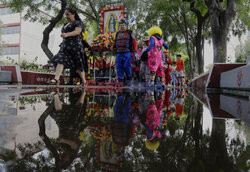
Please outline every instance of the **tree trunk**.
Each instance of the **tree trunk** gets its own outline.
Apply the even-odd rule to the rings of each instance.
[[[198,73],[201,74],[204,72],[204,61],[203,52],[202,54],[204,47],[203,45],[202,47],[202,31],[203,25],[205,21],[206,20],[203,20],[202,16],[197,16],[197,21],[198,19],[197,26],[197,33],[195,39],[196,53],[198,69]]]
[[[209,9],[209,13],[212,32],[212,36],[214,53],[214,63],[218,63],[218,62],[222,63],[226,62],[227,54],[227,38],[229,31],[230,26],[234,17],[236,13],[236,6],[237,0],[227,0],[227,5],[226,9],[223,8],[218,0],[205,0],[206,3]]]
[[[211,25],[212,29],[212,39],[213,43],[214,57],[214,63],[222,63],[226,62],[227,54],[227,36],[229,29],[224,28],[226,29],[221,28],[221,26],[218,27],[212,26]],[[214,17],[210,17],[211,23],[216,22],[213,20],[218,20]]]
[[[51,20],[50,19],[50,24],[47,26],[43,32],[43,39],[41,45],[42,48],[47,57],[50,59],[53,57],[53,54],[48,47],[49,37],[50,32],[52,31],[55,26],[62,18],[64,14],[65,9],[67,4],[65,0],[61,0],[61,7],[60,11],[56,17]]]
[[[203,17],[200,10],[196,9],[195,5],[195,1],[191,0],[182,0],[185,1],[190,2],[190,10],[196,15],[197,21],[197,31],[193,42],[194,50],[193,55],[194,53],[193,60],[195,65],[192,67],[195,67],[194,72],[200,74],[204,72],[204,57],[203,53],[204,47],[203,41],[204,43],[204,38],[202,34],[204,24],[205,24],[207,17],[208,19],[209,13],[207,12]]]
[[[189,58],[190,73],[191,71],[190,75],[192,79],[193,78],[195,73],[195,67],[194,58],[194,54],[191,53],[195,51],[192,51],[188,40],[186,38],[186,43],[187,51]]]

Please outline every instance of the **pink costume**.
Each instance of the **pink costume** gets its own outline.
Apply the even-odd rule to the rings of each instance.
[[[152,132],[152,136],[148,139],[151,140],[152,140],[156,138],[156,137],[161,138],[162,136],[160,129],[161,125],[160,127],[161,115],[157,109],[156,105],[149,105],[147,111],[147,117],[146,124],[150,129]]]
[[[155,43],[152,49],[149,51],[148,56],[148,66],[150,71],[156,72],[158,76],[164,76],[164,72],[162,56],[162,48],[164,41],[163,39],[158,40],[158,39],[153,36],[151,37],[154,39]]]

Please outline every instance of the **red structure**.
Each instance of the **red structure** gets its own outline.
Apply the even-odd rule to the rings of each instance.
[[[218,89],[222,86],[220,86],[221,77],[221,73],[226,72],[243,66],[246,64],[237,64],[235,63],[233,64],[217,63],[213,65],[209,72],[206,73],[198,77],[193,79],[190,83],[191,88],[197,90],[201,91],[205,93],[207,90],[212,89]]]

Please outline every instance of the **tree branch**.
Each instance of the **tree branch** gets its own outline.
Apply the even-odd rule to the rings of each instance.
[[[227,16],[225,23],[226,23],[226,27],[229,28],[232,22],[232,21],[236,14],[236,4],[238,0],[228,0],[227,3],[227,7],[225,12],[225,16]]]
[[[67,4],[66,0],[61,0],[61,8],[57,16],[54,18],[50,20],[50,24],[47,26],[43,32],[43,39],[41,45],[42,48],[47,57],[50,59],[53,57],[53,54],[48,47],[49,37],[50,32],[52,31],[55,26],[62,18],[64,14],[65,9],[67,5]]]
[[[209,8],[211,4],[211,0],[204,0],[205,3],[208,8]]]
[[[204,16],[203,17],[204,22],[209,16],[209,8],[208,10]]]
[[[220,2],[221,0],[219,1],[219,0],[213,0],[215,5],[215,4],[217,9],[221,12],[223,12],[224,10],[223,7],[220,5]],[[223,0],[222,1],[223,1]]]
[[[230,17],[234,17],[236,14],[236,2],[237,4],[238,0],[228,0],[227,3],[227,7],[226,11],[227,15],[230,15]]]
[[[186,15],[187,14],[183,13],[182,14],[184,21],[185,26],[184,24],[186,32],[188,36],[192,39],[194,39],[193,34],[190,33],[191,31],[189,33],[188,29],[189,31],[188,27],[189,29],[188,24],[186,19]]]
[[[88,0],[89,3],[92,10],[95,15],[95,16],[97,20],[98,16],[96,9],[94,7],[92,2],[90,1],[92,0]]]
[[[84,15],[91,20],[98,21],[96,17],[92,15],[91,14],[84,11],[79,8],[76,7],[77,11],[78,11]]]
[[[184,35],[186,37],[185,31],[181,24],[180,25],[180,21],[179,23],[177,19],[176,21],[175,18],[169,14],[166,15],[169,16],[177,25],[181,31]]]
[[[190,10],[195,13],[197,17],[202,17],[201,12],[195,8],[194,9],[195,1],[191,1],[193,2],[190,2]]]
[[[54,106],[50,105],[49,106],[43,113],[40,117],[38,121],[39,129],[39,135],[44,142],[46,146],[52,153],[56,160],[56,163],[59,159],[59,153],[58,155],[57,151],[50,141],[49,137],[46,135],[46,131],[45,122],[46,119],[50,114],[53,109],[53,107]]]

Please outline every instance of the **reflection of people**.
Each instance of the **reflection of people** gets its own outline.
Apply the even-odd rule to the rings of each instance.
[[[167,65],[167,66],[164,72],[165,72],[166,84],[167,85],[169,85],[170,79],[171,70],[172,60],[170,56],[169,58],[169,51],[164,51],[165,60]]]
[[[84,48],[82,42],[82,34],[81,34],[84,29],[83,25],[75,9],[71,7],[67,7],[65,10],[66,19],[69,22],[63,25],[61,37],[63,38],[63,41],[60,49],[58,53],[53,57],[52,61],[56,67],[56,71],[55,78],[51,80],[51,84],[59,84],[59,78],[62,73],[64,68],[70,68],[71,70],[75,70],[80,76],[85,86],[86,82],[85,77],[85,73],[86,69],[84,69],[84,67],[88,66],[83,64],[85,63],[84,56]]]
[[[164,97],[164,105],[162,105],[166,108],[163,109],[164,113],[162,114],[164,114],[162,123],[163,125],[167,125],[167,122],[171,115],[173,110],[175,110],[175,108],[171,108],[172,103],[170,99],[170,90],[166,90]]]
[[[165,134],[166,130],[166,126],[165,126],[162,128],[161,110],[162,112],[163,102],[162,97],[155,101],[154,96],[154,94],[151,95],[146,95],[148,98],[145,97],[144,101],[146,102],[144,103],[142,103],[141,106],[141,111],[142,113],[140,114],[141,122],[142,125],[145,130],[147,135],[147,139],[145,143],[147,148],[151,150],[156,150],[159,146],[160,144],[159,139]]]
[[[120,24],[120,29],[117,33],[115,38],[114,45],[113,45],[116,49],[116,54],[117,52],[116,59],[116,63],[117,77],[119,82],[123,82],[125,78],[124,73],[126,74],[126,79],[128,84],[130,84],[130,82],[132,75],[132,53],[134,53],[136,57],[137,45],[136,39],[134,34],[131,30],[127,30],[127,25],[125,20],[123,19],[122,19],[119,24]]]
[[[175,119],[179,120],[181,115],[183,114],[184,101],[184,97],[183,90],[179,90],[178,95],[177,99],[176,97],[175,106],[175,110],[176,114]]]
[[[46,146],[52,153],[55,158],[55,164],[57,169],[66,169],[72,162],[76,158],[80,145],[79,135],[81,130],[82,132],[83,127],[81,122],[84,116],[84,112],[86,109],[85,92],[74,92],[74,90],[70,90],[69,99],[70,104],[61,103],[59,96],[57,93],[54,95],[54,99],[46,110],[43,114],[39,119],[39,129],[40,127],[39,135],[43,140]],[[59,136],[55,144],[52,144],[49,138],[47,137],[45,129],[45,120],[48,116],[49,114],[56,122],[58,126],[59,130]]]
[[[116,145],[115,147],[115,151],[120,159],[123,154],[124,148],[127,144],[128,145],[131,127],[130,122],[131,124],[131,115],[130,117],[131,109],[131,100],[129,96],[122,95],[118,95],[115,106],[114,111],[115,119],[114,117],[114,122],[112,125],[112,136],[113,140]]]

